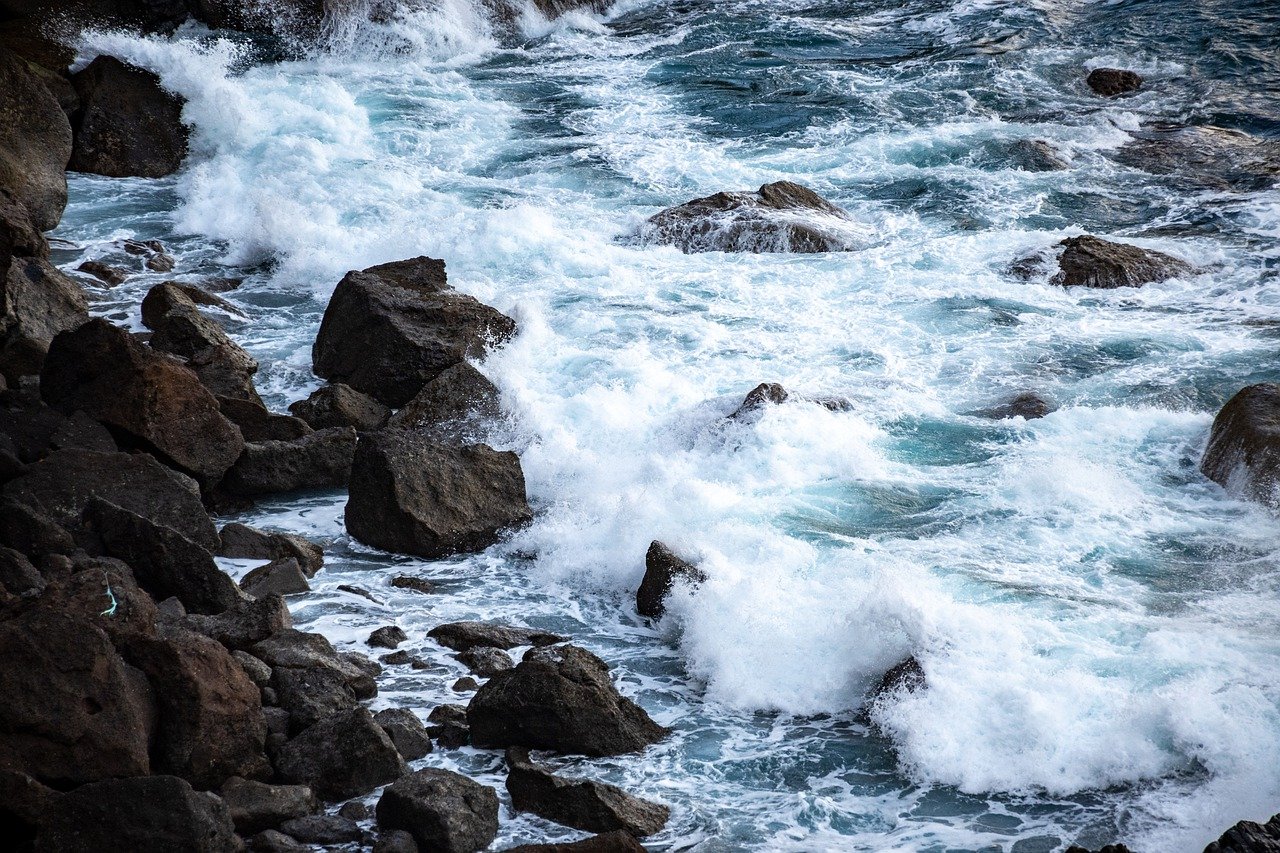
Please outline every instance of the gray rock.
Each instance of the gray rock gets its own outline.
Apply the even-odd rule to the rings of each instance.
[[[7,265],[7,270],[0,267],[0,376],[16,386],[20,377],[40,372],[51,342],[60,333],[74,329],[88,320],[87,306],[81,288],[45,259],[37,257],[13,257]],[[4,152],[0,149],[0,173],[3,169]],[[0,58],[0,70],[5,63]]]
[[[276,560],[252,570],[244,576],[240,583],[241,590],[250,596],[259,597],[274,594],[282,596],[310,591],[310,585],[296,558],[290,557]]]
[[[71,127],[58,101],[21,58],[7,49],[0,48],[0,195],[8,195],[23,214],[20,224],[38,234],[56,228],[67,201],[67,187],[64,169],[71,154],[72,140]]]
[[[497,387],[466,361],[445,370],[425,385],[416,396],[390,418],[386,427],[394,429],[410,429],[423,431],[446,441],[478,437],[485,422],[501,417],[500,393]]]
[[[415,760],[429,754],[432,750],[430,738],[421,720],[411,710],[402,708],[393,708],[380,711],[373,718],[389,736],[399,752],[407,760]]]
[[[1280,853],[1280,814],[1276,814],[1265,824],[1248,821],[1240,821],[1227,830],[1219,839],[1209,844],[1203,853]]]
[[[419,849],[412,835],[402,830],[392,830],[381,833],[373,849],[374,853],[418,853]]]
[[[494,790],[451,771],[435,769],[427,769],[414,772],[389,786],[380,798],[376,809],[379,826],[388,830],[400,829],[409,832],[421,849],[453,853],[471,853],[488,847],[496,836],[498,828],[498,800]]]
[[[234,650],[232,655],[245,671],[246,675],[260,688],[268,685],[271,677],[271,668],[254,656],[242,650]]]
[[[367,641],[368,645],[381,648],[394,649],[407,640],[408,636],[399,626],[384,626],[373,631]]]
[[[188,614],[182,621],[183,626],[210,637],[230,649],[247,650],[275,635],[289,630],[292,626],[291,616],[282,598],[277,595],[268,595],[260,598],[243,600],[219,614],[213,615]]]
[[[407,768],[391,741],[366,709],[358,708],[318,722],[284,745],[277,754],[276,767],[281,776],[287,780],[309,785],[320,795],[333,800],[342,800],[364,795],[404,775]]]
[[[567,638],[547,632],[495,623],[465,621],[439,625],[428,632],[428,636],[442,645],[455,651],[464,652],[477,647],[490,647],[504,650],[520,646],[544,646],[564,642]]]
[[[362,840],[363,833],[358,824],[354,821],[339,815],[317,814],[288,820],[281,826],[281,830],[299,841],[310,844],[327,845],[345,844]]]
[[[486,647],[475,647],[454,656],[475,674],[483,678],[488,678],[498,673],[513,669],[515,664],[510,655],[501,649]]]
[[[276,830],[269,829],[254,835],[249,842],[248,849],[256,853],[311,853],[312,849],[310,846],[301,844],[290,836]]]
[[[631,835],[623,831],[617,831],[595,836],[575,842],[520,845],[507,849],[506,853],[645,853],[645,848]]]
[[[778,405],[786,402],[789,396],[787,391],[779,383],[761,383],[748,393],[738,408],[728,417],[732,420],[743,420],[760,411],[769,405]]]
[[[1280,506],[1280,384],[1260,383],[1243,388],[1226,403],[1215,418],[1201,465],[1201,471],[1212,480],[1237,495],[1273,506]]]
[[[149,341],[150,347],[182,358],[211,392],[217,396],[262,404],[252,382],[259,365],[243,348],[231,340],[221,326],[201,313],[186,291],[172,284],[162,283],[152,288],[142,302],[142,317],[144,324],[154,332]]]
[[[321,804],[309,787],[302,785],[274,785],[233,777],[223,784],[220,793],[229,810],[237,832],[246,835],[280,827],[283,822],[320,812]]]
[[[638,798],[613,785],[601,782],[572,780],[551,773],[531,762],[527,748],[513,747],[507,750],[506,756],[509,770],[506,785],[517,811],[532,812],[557,823],[586,831],[599,833],[623,830],[637,837],[644,837],[658,832],[666,825],[670,812],[667,806]]]
[[[269,412],[264,405],[251,399],[238,399],[218,394],[217,399],[221,413],[238,426],[246,442],[251,443],[260,443],[270,441],[292,441],[305,437],[313,432],[310,426],[298,418]],[[206,379],[206,384],[210,384],[210,380]]]
[[[996,405],[976,412],[977,416],[998,420],[1019,417],[1029,420],[1041,418],[1051,413],[1058,408],[1055,404],[1031,392],[1024,392]]]

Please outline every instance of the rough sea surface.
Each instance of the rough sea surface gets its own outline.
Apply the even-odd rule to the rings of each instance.
[[[571,15],[552,24],[528,13],[514,33],[493,32],[467,0],[448,0],[382,23],[336,27],[324,51],[274,64],[259,61],[274,46],[192,28],[165,40],[96,33],[84,45],[150,67],[187,100],[193,152],[177,176],[152,182],[75,176],[54,259],[72,269],[85,258],[123,263],[122,238],[161,239],[179,259],[174,275],[141,274],[111,291],[88,279],[96,313],[136,326],[143,293],[158,280],[244,279],[228,297],[244,314],[221,318],[262,363],[258,386],[277,410],[315,389],[309,350],[328,296],[345,271],[421,254],[446,259],[452,284],[518,319],[521,335],[478,367],[500,387],[511,420],[494,428],[491,443],[520,451],[537,520],[483,555],[436,562],[385,555],[346,538],[339,492],[278,497],[238,519],[316,537],[328,548],[315,593],[291,600],[296,621],[357,649],[372,628],[395,622],[437,670],[389,667],[376,707],[466,701],[448,686],[466,671],[424,636],[436,623],[468,618],[512,621],[569,634],[611,663],[621,686],[676,735],[639,756],[548,763],[671,804],[672,822],[645,845],[653,851],[1050,851],[1122,841],[1139,851],[1196,851],[1238,819],[1265,819],[1280,805],[1280,519],[1208,482],[1197,469],[1214,411],[1242,385],[1280,379],[1280,195],[1273,175],[1247,168],[1255,143],[1280,141],[1280,10],[1272,0],[841,0],[626,0],[606,16]],[[822,255],[684,254],[631,239],[645,218],[670,204],[786,178],[805,184],[851,212],[857,251]],[[1183,257],[1202,272],[1140,289],[1068,290],[1010,274],[1011,261],[1086,231]],[[702,564],[708,583],[672,597],[666,619],[651,627],[633,613],[646,547],[655,537]],[[722,420],[761,381],[782,382],[794,395],[847,398],[845,412],[794,399],[747,423]],[[865,695],[885,670],[914,653],[929,686],[865,713]],[[440,749],[422,763],[460,769],[504,790],[500,752]],[[1134,68],[1148,81],[1139,94],[1112,100],[1092,95],[1082,78],[1094,66]],[[989,421],[972,413],[1028,390],[1061,406],[1042,420]],[[505,808],[498,846],[579,833]],[[1027,170],[1026,141],[1047,141],[1070,168]],[[429,597],[389,586],[396,573],[438,583]],[[378,603],[337,590],[339,583],[368,589]],[[1223,128],[1170,134],[1162,125]]]

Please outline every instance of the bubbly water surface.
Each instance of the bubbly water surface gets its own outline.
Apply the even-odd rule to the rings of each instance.
[[[97,33],[84,45],[150,67],[187,100],[193,152],[180,174],[157,182],[75,176],[57,260],[120,259],[116,239],[161,238],[179,258],[178,279],[242,278],[228,326],[263,364],[258,386],[277,409],[315,389],[309,350],[328,295],[346,270],[422,254],[446,259],[452,284],[518,319],[521,335],[479,366],[501,389],[511,422],[495,427],[491,443],[520,451],[537,520],[484,555],[432,562],[382,554],[346,538],[338,492],[266,500],[243,520],[324,539],[330,551],[315,594],[294,600],[295,619],[357,649],[371,627],[397,622],[424,653],[430,626],[462,618],[500,619],[565,632],[609,660],[622,687],[676,734],[638,757],[550,761],[567,772],[610,779],[674,807],[670,825],[645,843],[652,850],[1050,850],[1122,840],[1141,851],[1196,850],[1236,820],[1264,818],[1280,804],[1280,521],[1259,506],[1234,499],[1197,471],[1213,411],[1243,384],[1276,379],[1280,193],[1262,182],[1223,181],[1185,169],[1152,176],[1117,154],[1131,132],[1163,122],[1216,126],[1280,138],[1280,16],[1271,0],[959,0],[654,0],[549,23],[528,12],[517,36],[492,31],[466,0],[446,0],[377,25],[337,27],[326,52],[268,65],[254,61],[261,46],[192,28],[164,41]],[[826,256],[686,254],[629,240],[645,217],[672,203],[784,178],[807,184],[853,214],[865,249]],[[1187,259],[1204,272],[1133,291],[1064,290],[1009,274],[1012,260],[1080,232],[1110,234]],[[656,537],[703,564],[708,582],[674,596],[666,620],[651,628],[632,609],[647,544]],[[379,703],[427,710],[445,700],[463,667],[443,656],[437,671],[389,671]],[[780,381],[797,397],[842,396],[847,412],[793,399],[747,424],[722,419],[760,381]],[[865,694],[887,668],[914,653],[930,686],[864,714]],[[145,274],[94,295],[96,313],[137,326],[140,296],[163,275]],[[1138,95],[1110,101],[1088,93],[1082,75],[1102,64],[1138,69],[1149,81]],[[971,413],[1028,389],[1062,405],[1043,420],[990,422]],[[500,753],[439,750],[423,763],[459,768],[501,788]],[[1021,140],[1048,140],[1072,166],[1061,172],[1024,171],[1014,156]],[[505,811],[499,845],[580,833]],[[390,587],[396,573],[433,579],[441,591],[428,597]],[[339,583],[367,588],[378,603],[337,590]]]

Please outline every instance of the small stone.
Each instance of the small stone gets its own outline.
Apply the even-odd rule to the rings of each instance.
[[[373,631],[366,642],[369,646],[382,648],[395,649],[400,643],[405,642],[408,638],[407,634],[397,626],[384,626]]]
[[[428,581],[423,579],[404,576],[396,576],[391,582],[392,587],[410,590],[425,594],[433,593],[435,589],[435,585]]]
[[[78,271],[84,272],[112,287],[122,284],[128,277],[127,271],[98,261],[86,261],[77,267]]]
[[[146,260],[145,265],[149,270],[165,273],[170,272],[174,269],[176,261],[173,257],[165,253],[157,253]]]
[[[789,395],[783,386],[777,383],[762,383],[748,393],[741,404],[728,418],[735,420],[741,420],[763,409],[769,405],[779,405],[787,401]]]
[[[339,815],[353,821],[361,821],[368,820],[372,815],[369,808],[364,802],[357,800],[353,800],[344,804],[338,811]]]
[[[451,687],[454,692],[473,692],[479,689],[479,684],[474,678],[468,677],[464,677],[457,680]]]
[[[454,655],[457,659],[469,668],[472,672],[481,677],[487,678],[498,673],[514,668],[515,664],[510,655],[500,649],[488,647],[479,647]]]

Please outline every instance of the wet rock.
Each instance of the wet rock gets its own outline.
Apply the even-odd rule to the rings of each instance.
[[[341,382],[321,387],[306,399],[289,405],[289,411],[315,429],[338,427],[350,427],[360,431],[373,431],[383,428],[391,413],[389,408],[370,396],[357,391]]]
[[[1263,191],[1273,187],[1280,178],[1280,142],[1254,137],[1240,131],[1211,126],[1154,125],[1132,133],[1133,139],[1113,155],[1120,163],[1157,175],[1167,176],[1181,186],[1227,191],[1250,192]]]
[[[740,420],[763,409],[769,405],[778,405],[785,402],[789,397],[788,392],[778,383],[762,383],[747,394],[743,402],[728,418],[735,420]]]
[[[1230,399],[1215,418],[1201,465],[1201,471],[1212,480],[1235,494],[1274,506],[1280,506],[1280,491],[1276,488],[1280,480],[1280,384],[1262,383],[1245,387]]]
[[[148,676],[157,699],[159,718],[152,754],[155,770],[180,776],[201,789],[215,788],[231,777],[262,778],[270,775],[270,767],[263,752],[266,733],[259,690],[222,645],[200,634],[179,629],[167,629],[154,639],[140,639],[130,646],[130,657]]]
[[[305,421],[298,418],[271,412],[262,405],[251,400],[244,400],[218,396],[218,401],[221,412],[239,427],[247,443],[258,443],[272,441],[293,441],[304,437],[314,432]]]
[[[530,760],[528,750],[521,747],[507,749],[506,758],[509,770],[506,784],[515,810],[535,813],[551,821],[586,831],[599,833],[623,830],[637,837],[644,837],[658,832],[666,825],[670,812],[669,807],[632,796],[616,786],[595,781],[579,781],[558,776],[536,765]]]
[[[1019,168],[1026,171],[1035,172],[1061,171],[1070,168],[1070,162],[1049,143],[1043,140],[1020,139],[1013,142],[1010,146],[1008,152],[1009,159]]]
[[[407,589],[424,594],[429,594],[435,592],[435,585],[424,579],[416,578],[405,576],[397,576],[391,580],[391,587],[401,589]]]
[[[48,585],[43,595],[32,602],[34,608],[70,616],[101,628],[118,650],[126,648],[133,640],[153,636],[159,612],[152,598],[139,587],[131,569],[121,561],[108,558],[96,558],[80,554],[69,560],[65,571],[47,572]]]
[[[394,408],[405,405],[440,372],[471,357],[481,357],[487,345],[502,343],[515,333],[515,321],[447,285],[444,262],[421,257],[349,273],[338,285],[327,308],[313,348],[313,363],[316,374],[332,382],[342,382]]]
[[[655,723],[642,708],[619,693],[610,680],[609,669],[596,655],[570,644],[530,650],[513,670],[494,675],[471,700],[467,714],[473,744],[482,748],[517,746],[596,756],[612,755],[638,751],[665,738],[670,730]]]
[[[1143,78],[1135,72],[1128,70],[1109,68],[1097,68],[1090,72],[1086,79],[1086,83],[1094,93],[1107,97],[1111,97],[1139,90],[1143,83]]]
[[[373,717],[391,739],[401,756],[408,760],[415,760],[429,754],[432,750],[430,738],[422,722],[412,710],[401,708],[391,708],[379,712]]]
[[[674,554],[664,543],[656,540],[651,543],[646,556],[646,571],[636,595],[637,612],[641,615],[652,618],[661,617],[665,611],[665,599],[676,581],[698,585],[706,580],[705,574],[695,566]]]
[[[181,620],[183,626],[216,640],[230,650],[247,650],[276,635],[291,630],[292,623],[289,612],[282,598],[277,595],[266,595],[252,600],[241,600],[234,606],[216,615],[188,615]]]
[[[55,450],[72,447],[103,452],[114,452],[117,448],[108,431],[100,424],[82,412],[75,412],[69,417],[44,404],[33,395],[14,393],[5,396],[0,404],[0,441],[23,463],[36,462]]]
[[[1166,254],[1086,235],[1062,240],[1059,246],[1063,249],[1057,260],[1058,271],[1050,278],[1049,283],[1060,286],[1079,286],[1107,289],[1123,287],[1136,287],[1180,276],[1193,274],[1197,271],[1184,261]],[[1043,272],[1050,259],[1042,254],[1023,258],[1013,264],[1012,272],[1020,278],[1030,279]]]
[[[311,853],[312,847],[302,844],[291,837],[277,830],[265,830],[253,836],[247,848],[255,853]]]
[[[442,853],[469,853],[487,848],[496,836],[498,828],[498,799],[494,790],[451,771],[436,769],[426,769],[414,772],[389,786],[379,800],[376,810],[379,827],[390,830],[399,829],[412,835],[420,849],[438,851]]]
[[[233,776],[222,785],[220,793],[228,808],[236,829],[243,836],[278,827],[286,821],[320,812],[321,804],[309,787],[302,785],[272,785]]]
[[[151,451],[184,472],[210,482],[218,480],[239,457],[244,444],[238,429],[220,413],[216,400],[191,370],[137,342],[129,333],[104,321],[93,319],[73,331],[60,333],[52,342],[41,373],[41,393],[46,403],[68,414],[80,408],[112,430],[118,442]]]
[[[7,267],[7,273],[0,268],[0,375],[16,387],[20,377],[39,373],[52,340],[60,333],[74,329],[89,319],[82,289],[46,260],[36,257],[13,257]]]
[[[157,599],[176,597],[191,613],[216,614],[236,605],[243,599],[233,581],[217,567],[210,552],[191,541],[175,530],[151,521],[101,498],[92,498],[85,510],[107,554],[125,561],[132,567],[140,585]]]
[[[172,272],[176,265],[176,261],[172,256],[162,252],[158,252],[145,260],[144,264],[147,269],[152,271],[165,273]]]
[[[375,722],[371,714],[363,707],[321,721],[310,727],[282,747],[276,758],[277,771],[287,780],[310,785],[318,794],[329,799],[341,800],[364,795],[380,786],[403,776],[407,768],[388,736]]]
[[[149,343],[152,348],[181,357],[215,396],[262,403],[252,381],[259,365],[244,349],[230,339],[220,325],[200,313],[195,302],[181,289],[169,283],[162,283],[150,289],[142,304],[142,317],[145,325],[154,331]]]
[[[58,796],[58,792],[42,784],[25,773],[10,769],[0,769],[0,831],[14,850],[29,850],[38,830],[39,824]]]
[[[1053,403],[1032,392],[1026,392],[1017,395],[1002,403],[976,412],[978,416],[997,420],[1021,417],[1027,420],[1042,418],[1056,410],[1057,406]]]
[[[397,626],[384,626],[373,631],[367,641],[368,645],[375,647],[394,649],[401,643],[408,639],[407,634]]]
[[[368,806],[358,800],[353,800],[346,803],[338,810],[338,814],[351,820],[358,821],[364,821],[372,818],[372,813]]]
[[[918,660],[914,655],[902,661],[887,671],[874,688],[870,691],[868,700],[869,704],[900,693],[913,693],[927,686],[926,674]]]
[[[363,653],[353,651],[339,652],[339,658],[349,664],[369,678],[373,679],[382,674],[382,666]]]
[[[234,495],[254,496],[306,489],[328,488],[346,485],[351,474],[353,456],[356,452],[356,432],[349,428],[334,428],[315,432],[294,441],[272,441],[245,444],[243,453],[227,473],[219,487]]]
[[[348,712],[356,707],[359,700],[374,697],[378,690],[373,677],[336,653],[331,644],[321,635],[290,630],[279,632],[251,648],[250,652],[272,667],[272,687],[277,691],[280,705],[290,712],[292,726],[298,730],[330,717]]]
[[[535,629],[517,627],[494,623],[466,621],[439,625],[428,632],[428,636],[442,645],[455,651],[463,652],[479,647],[488,647],[505,650],[520,646],[544,646],[563,642],[568,638]]]
[[[382,604],[382,602],[368,591],[362,588],[352,585],[343,584],[336,586],[338,590],[367,600],[376,604]]]
[[[714,251],[763,253],[772,252],[810,253],[848,250],[853,247],[839,234],[838,226],[849,221],[848,214],[805,187],[785,181],[763,185],[757,192],[723,192],[664,210],[649,218],[640,236],[648,242],[675,246],[685,253]]]
[[[295,557],[308,577],[312,577],[323,565],[323,551],[322,547],[300,536],[285,533],[263,532],[243,524],[233,522],[226,525],[220,531],[221,546],[217,553],[222,557],[277,560]]]
[[[1134,853],[1126,845],[1120,844],[1109,844],[1102,847],[1095,851],[1090,851],[1085,848],[1073,845],[1067,848],[1066,853]]]
[[[412,835],[402,830],[392,830],[380,834],[373,848],[373,853],[418,853],[419,849]]]
[[[513,669],[515,664],[511,657],[504,651],[500,649],[487,647],[476,647],[454,656],[477,675],[483,678],[488,678],[498,673]]]
[[[406,651],[403,650],[384,655],[379,659],[381,663],[389,665],[412,665],[414,669],[426,668],[430,665],[420,657],[413,655]]]
[[[473,677],[465,676],[456,680],[451,686],[452,691],[460,693],[473,692],[479,689],[479,684]]]
[[[1216,841],[1209,844],[1203,853],[1278,853],[1280,849],[1280,814],[1276,814],[1265,824],[1248,821],[1240,821],[1230,828]]]
[[[185,781],[177,777],[160,775],[95,782],[64,794],[55,802],[37,839],[36,850],[40,853],[99,853],[110,850],[149,851],[188,851],[192,853],[233,853],[239,846],[227,806],[216,796],[196,791]]]
[[[427,731],[430,736],[446,748],[456,748],[470,743],[470,733],[466,713],[466,706],[462,705],[448,704],[435,707],[429,714]]]
[[[506,853],[642,853],[645,849],[632,835],[623,831],[617,831],[595,836],[575,842],[521,845],[507,849]]]
[[[495,543],[503,530],[525,522],[531,517],[519,458],[513,453],[496,451],[486,445],[455,446],[432,442],[409,432],[391,430],[363,438],[357,449],[351,475],[345,519],[349,533],[362,542],[389,551],[433,558],[482,550]]]
[[[358,824],[354,821],[339,815],[311,815],[289,820],[280,827],[283,832],[303,843],[321,845],[345,844],[361,840],[363,833]]]
[[[124,283],[129,277],[128,271],[118,267],[112,266],[103,262],[90,260],[82,263],[77,267],[78,271],[86,273],[104,283],[110,288]]]
[[[177,171],[187,151],[187,131],[181,120],[182,100],[163,89],[157,75],[108,56],[100,56],[71,78],[81,105],[74,126],[74,143],[67,169],[113,177],[162,177]]]
[[[0,47],[0,191],[0,195],[7,195],[26,213],[24,225],[37,233],[53,229],[59,222],[67,201],[67,187],[64,170],[71,151],[72,138],[70,125],[58,101],[22,59],[7,49]]]
[[[425,385],[413,399],[391,417],[387,424],[388,428],[421,430],[444,440],[471,436],[484,421],[497,419],[501,414],[498,388],[468,362],[462,362],[445,370]]]
[[[295,558],[290,557],[277,560],[252,570],[239,582],[242,591],[255,597],[260,597],[273,594],[282,596],[310,591],[309,583],[298,562]]]

